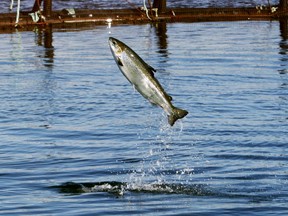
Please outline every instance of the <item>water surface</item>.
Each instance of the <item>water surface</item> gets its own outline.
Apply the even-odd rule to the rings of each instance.
[[[288,176],[287,171],[288,158],[287,145],[288,108],[287,35],[278,22],[240,22],[182,23],[151,25],[140,25],[98,26],[90,29],[69,31],[36,29],[32,32],[16,32],[12,34],[1,34],[0,73],[0,179],[1,183],[0,212],[4,215],[107,215],[224,215],[287,215]],[[168,125],[166,116],[161,109],[152,106],[133,89],[117,68],[108,46],[108,39],[111,35],[125,42],[157,70],[156,76],[173,99],[174,104],[189,111],[189,115],[172,127]]]

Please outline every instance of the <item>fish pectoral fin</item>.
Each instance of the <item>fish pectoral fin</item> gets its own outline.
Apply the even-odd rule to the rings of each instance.
[[[120,58],[118,56],[117,59],[117,63],[119,66],[123,66],[123,64]]]

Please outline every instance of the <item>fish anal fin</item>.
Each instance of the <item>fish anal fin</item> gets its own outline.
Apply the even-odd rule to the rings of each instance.
[[[171,96],[166,93],[166,96],[170,102],[171,101],[173,100],[172,96]]]

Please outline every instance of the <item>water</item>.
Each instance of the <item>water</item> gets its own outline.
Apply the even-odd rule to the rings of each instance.
[[[0,180],[1,184],[0,211],[2,215],[213,215],[287,215],[288,187],[288,158],[287,143],[288,109],[287,34],[280,27],[279,22],[242,22],[174,23],[155,26],[141,25],[97,26],[93,28],[67,31],[59,29],[52,31],[37,29],[33,32],[16,32],[12,34],[1,34],[0,73],[0,135]],[[133,89],[117,68],[108,46],[108,36],[115,37],[125,42],[157,70],[156,76],[173,99],[175,105],[188,110],[190,114],[171,128],[162,110],[149,104]],[[53,37],[53,48],[44,42]]]
[[[67,1],[59,0],[53,0],[53,10],[61,10],[64,8],[70,8],[93,9],[97,9],[130,8],[139,7],[143,6],[143,0],[121,0],[117,1],[97,0],[92,0],[88,1],[80,0]],[[223,1],[209,0],[192,0],[194,1],[188,0],[167,0],[167,7],[201,7],[199,8],[208,7],[254,7],[258,5],[268,5],[268,0],[237,0],[231,1],[227,0]],[[21,6],[22,10],[30,11],[33,5],[34,1],[26,0],[21,0]],[[11,0],[6,0],[1,3],[0,8],[0,13],[7,13],[9,10]],[[279,4],[279,0],[269,0],[270,4],[275,5]],[[17,0],[14,0],[14,11],[16,11]],[[148,1],[146,0],[146,5],[148,5]]]

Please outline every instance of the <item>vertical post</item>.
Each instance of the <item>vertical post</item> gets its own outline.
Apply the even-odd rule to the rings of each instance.
[[[282,11],[286,11],[287,10],[288,2],[287,3],[288,0],[280,0],[279,7],[280,10]]]
[[[44,0],[43,9],[44,15],[46,18],[50,18],[52,13],[52,0]]]
[[[165,13],[166,11],[166,0],[154,0],[153,4],[153,8],[158,8],[158,12],[161,13]]]
[[[42,2],[42,0],[35,0],[32,10],[32,12],[35,12],[40,11],[40,7]]]

